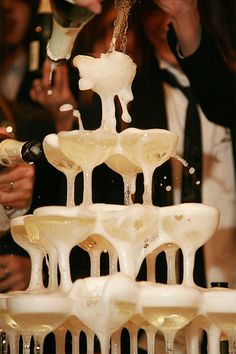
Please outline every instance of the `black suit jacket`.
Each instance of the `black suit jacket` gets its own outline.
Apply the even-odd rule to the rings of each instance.
[[[236,73],[228,68],[214,40],[207,31],[203,27],[201,42],[199,48],[191,55],[183,59],[178,56],[177,51],[177,38],[172,26],[171,25],[168,34],[168,38],[170,46],[178,61],[183,70],[190,80],[191,86],[200,105],[207,118],[213,122],[230,128],[232,137],[233,149],[234,153],[235,169],[236,170],[236,94]]]

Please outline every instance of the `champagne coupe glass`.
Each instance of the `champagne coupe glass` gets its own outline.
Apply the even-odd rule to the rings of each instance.
[[[78,318],[72,315],[59,327],[55,330],[54,329],[54,333],[56,338],[56,353],[64,354],[65,350],[65,336],[66,332],[69,330],[72,336],[72,354],[76,354],[80,353],[80,334],[82,331],[86,335],[87,347],[87,353],[94,353],[94,332],[89,328]],[[64,337],[64,338],[60,338],[60,337]]]
[[[82,248],[86,251],[87,251],[90,257],[91,265],[90,276],[95,277],[99,276],[101,274],[100,269],[100,261],[101,253],[104,252],[108,252],[109,256],[109,274],[113,274],[113,273],[117,272],[117,263],[118,259],[117,254],[114,248],[110,242],[105,238],[101,235],[97,234],[94,234],[89,236],[86,240],[83,241],[78,245]]]
[[[203,295],[203,304],[207,318],[215,325],[225,332],[228,337],[229,341],[229,354],[236,354],[236,289],[218,288],[212,288],[206,290]]]
[[[69,296],[74,301],[74,305],[72,309],[72,315],[77,317],[96,334],[100,342],[101,348],[101,354],[108,354],[110,345],[109,345],[111,335],[115,332],[135,314],[136,310],[136,305],[138,293],[138,287],[134,280],[127,276],[121,273],[117,273],[112,275],[92,278],[79,279],[74,284]]]
[[[158,208],[153,206],[144,206],[140,204],[135,204],[127,206],[119,205],[120,206],[114,205],[96,204],[90,207],[93,210],[97,209],[97,213],[100,224],[97,224],[97,233],[102,235],[112,244],[116,251],[118,256],[121,272],[129,275],[134,278],[136,277],[140,268],[142,262],[146,255],[146,246],[150,239],[157,237],[156,225],[157,214]]]
[[[197,288],[189,287],[182,285],[170,285],[147,282],[140,282],[140,294],[139,301],[140,313],[145,320],[157,329],[161,330],[164,335],[166,344],[166,354],[174,354],[174,339],[177,332],[193,320],[197,316],[201,298],[201,293]]]
[[[41,293],[26,293],[22,292],[9,297],[7,300],[7,308],[11,317],[20,329],[23,336],[24,343],[23,354],[30,354],[30,346],[31,336],[35,336],[36,348],[35,352],[38,354],[43,354],[43,343],[45,336],[63,323],[68,317],[70,312],[71,304],[67,296],[64,296],[58,293],[50,293],[45,294]]]
[[[195,253],[199,247],[203,245],[206,241],[212,237],[218,226],[219,220],[219,210],[214,207],[199,203],[184,203],[182,204],[174,205],[165,207],[161,207],[159,211],[158,228],[160,234],[163,238],[168,237],[172,239],[174,243],[180,247],[183,253],[184,263],[184,267],[183,284],[189,286],[194,286],[193,273]]]
[[[121,175],[123,180],[124,186],[124,204],[127,205],[133,204],[132,200],[132,196],[135,192],[136,186],[136,180],[137,174],[142,172],[139,166],[136,165],[127,158],[123,149],[120,142],[120,135],[118,134],[117,144],[116,144],[110,157],[105,161],[106,165],[116,172]]]
[[[213,325],[211,321],[200,311],[199,315],[188,325],[184,329],[187,353],[190,354],[200,354],[200,346],[203,329],[207,334],[207,354],[221,354],[220,347],[220,341],[221,331],[218,326]]]
[[[48,240],[56,249],[59,262],[60,277],[61,281],[60,285],[60,289],[64,291],[68,291],[72,285],[70,270],[69,256],[72,248],[84,239],[87,238],[95,223],[95,217],[94,213],[79,206],[75,207],[70,207],[51,206],[47,207],[42,207],[35,210],[32,216],[28,216],[25,221],[25,224],[32,230],[34,230],[36,238],[40,238]]]
[[[130,322],[136,325],[138,327],[136,328],[141,328],[145,331],[147,338],[147,350],[148,354],[155,354],[155,337],[157,330],[157,328],[144,319],[144,317],[139,314],[135,314],[137,315],[133,316]]]
[[[31,262],[31,273],[30,282],[27,291],[35,291],[44,289],[43,280],[43,271],[42,266],[44,257],[46,252],[43,243],[38,242],[38,240],[33,240],[31,236],[32,235],[31,230],[25,228],[24,221],[28,218],[28,214],[27,216],[20,216],[15,218],[11,220],[11,231],[14,241],[27,251],[30,256]],[[48,289],[55,289],[57,286],[57,267],[50,264],[49,268],[50,280],[49,284]],[[55,253],[54,246],[51,250],[51,253]]]
[[[156,282],[156,259],[159,254],[164,251],[164,252],[166,256],[167,268],[167,284],[176,284],[176,254],[179,248],[178,246],[173,243],[169,242],[170,243],[165,243],[158,247],[153,251],[147,255],[146,259],[147,269],[147,280],[149,281]]]
[[[176,156],[175,150],[176,148],[178,136],[168,130],[156,129],[141,130],[136,128],[128,128],[120,133],[120,141],[123,149],[126,153],[128,158],[136,165],[142,169],[144,176],[144,185],[143,204],[152,204],[152,179],[154,170],[172,157]]]
[[[91,89],[99,95],[101,99],[102,109],[102,119],[101,128],[106,131],[116,132],[116,120],[114,99],[116,95],[119,98],[122,109],[122,120],[126,122],[131,122],[131,118],[128,112],[127,105],[133,98],[131,87],[136,71],[136,65],[128,55],[124,53],[116,51],[112,51],[101,55],[101,58],[94,58],[90,56],[82,55],[76,56],[73,61],[74,65],[78,68],[80,75],[79,86],[80,90],[84,90]]]
[[[3,354],[8,354],[8,343],[9,345],[11,354],[12,353],[18,353],[19,351],[19,338],[20,336],[17,325],[10,316],[8,311],[6,302],[8,297],[11,296],[9,293],[5,294],[0,294],[0,353]]]
[[[75,206],[74,197],[75,178],[82,171],[81,167],[76,164],[66,157],[62,152],[59,146],[58,141],[58,135],[53,133],[46,136],[43,141],[43,149],[46,157],[49,163],[54,166],[57,170],[61,171],[66,176],[67,184],[67,198],[66,205],[70,207]]]
[[[84,179],[84,186],[83,205],[87,205],[92,204],[92,173],[94,168],[102,163],[107,159],[111,152],[113,147],[116,142],[117,134],[104,131],[99,129],[94,131],[88,130],[76,130],[68,132],[59,132],[58,135],[59,142],[59,146],[63,153],[72,161],[76,164],[81,166],[83,171]]]

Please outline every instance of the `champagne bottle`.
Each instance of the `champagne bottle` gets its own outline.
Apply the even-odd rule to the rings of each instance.
[[[42,78],[42,69],[43,63],[46,58],[46,49],[48,41],[51,35],[52,29],[52,16],[51,9],[50,0],[41,0],[39,6],[38,11],[35,22],[34,31],[33,31],[29,47],[29,70],[32,80],[36,78]]]
[[[86,8],[81,7],[76,4],[74,0],[51,0],[52,13],[53,19],[53,25],[52,34],[47,47],[47,55],[49,59],[57,65],[63,64],[70,58],[74,43],[77,36],[87,22],[93,18],[95,14],[91,11]]]
[[[23,142],[13,139],[5,139],[0,142],[0,169],[6,167],[10,167],[17,163],[22,162],[33,163],[37,161],[42,154],[42,148],[41,143],[34,141],[29,141]]]
[[[220,353],[223,354],[229,354],[229,346],[228,339],[225,333],[223,332],[221,333],[220,342]],[[211,288],[216,287],[224,288],[228,288],[228,283],[226,282],[211,282]]]

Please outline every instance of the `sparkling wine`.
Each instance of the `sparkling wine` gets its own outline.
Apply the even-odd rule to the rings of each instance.
[[[169,329],[176,329],[183,328],[187,324],[195,317],[198,312],[198,307],[176,307],[172,306],[168,307],[162,307],[148,306],[143,308],[143,315],[146,320],[154,326],[163,331]]]
[[[94,13],[87,9],[79,6],[72,0],[71,1],[63,0],[51,0],[51,4],[53,16],[53,26],[52,35],[49,41],[47,49],[47,54],[50,60],[58,64],[61,64],[70,58],[74,42],[78,34],[86,23],[94,16]]]

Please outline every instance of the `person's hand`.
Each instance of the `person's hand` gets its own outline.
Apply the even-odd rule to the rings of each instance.
[[[51,66],[50,62],[46,59],[43,66],[43,72],[42,79],[35,79],[32,84],[32,87],[30,93],[32,99],[37,102],[50,111],[55,121],[56,129],[57,131],[64,130],[70,130],[73,124],[74,119],[72,110],[66,111],[61,112],[59,108],[65,104],[69,105],[75,109],[77,104],[74,96],[70,88],[69,79],[68,69],[66,65],[57,66],[53,73],[53,85],[51,88],[50,82],[50,78]]]
[[[0,204],[8,208],[20,209],[24,208],[28,208],[30,204],[32,196],[35,177],[35,170],[34,165],[30,165],[25,163],[19,163],[12,167],[3,169],[0,173]]]
[[[171,17],[172,21],[176,34],[178,38],[180,48],[183,56],[188,56],[194,53],[199,46],[201,39],[201,26],[199,13],[198,8],[198,0],[154,0],[157,5],[162,9]]]
[[[75,1],[79,6],[84,7],[85,7],[91,11],[97,14],[101,12],[101,0],[75,0]]]
[[[154,2],[170,16],[175,19],[175,18],[179,18],[181,16],[185,16],[185,14],[195,12],[197,9],[197,0],[154,0]]]
[[[0,293],[11,291],[24,290],[28,287],[30,279],[31,271],[31,261],[29,258],[11,254],[9,255],[0,255]]]

